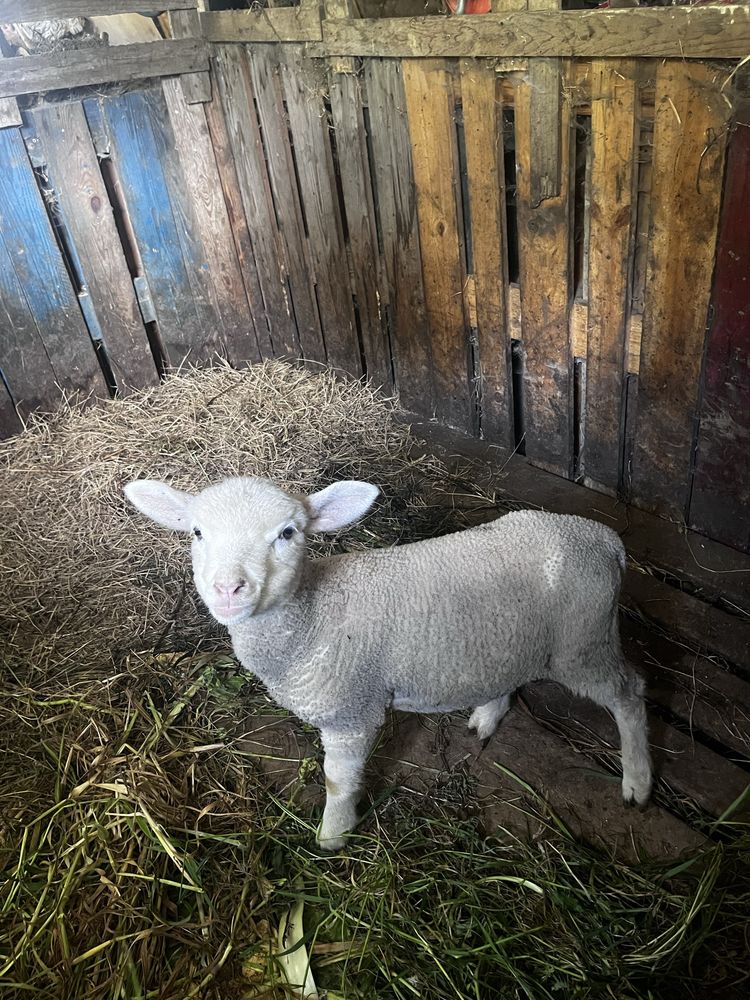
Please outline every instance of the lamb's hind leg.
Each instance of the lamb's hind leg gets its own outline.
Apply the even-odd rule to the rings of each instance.
[[[476,730],[478,738],[482,740],[488,739],[495,731],[499,723],[510,708],[510,695],[504,695],[498,698],[477,707],[472,713],[468,721],[468,727]]]
[[[626,806],[637,805],[644,808],[650,796],[653,782],[651,757],[649,747],[647,718],[641,678],[622,660],[613,658],[610,650],[604,652],[604,658],[611,661],[611,667],[603,678],[600,673],[596,682],[574,685],[568,684],[575,693],[588,697],[612,712],[620,734],[623,778],[622,783],[622,794]]]

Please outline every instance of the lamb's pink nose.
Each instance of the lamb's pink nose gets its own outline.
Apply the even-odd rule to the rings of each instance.
[[[214,582],[214,589],[229,603],[231,599],[239,595],[246,587],[247,581],[241,578],[239,578],[228,583]]]

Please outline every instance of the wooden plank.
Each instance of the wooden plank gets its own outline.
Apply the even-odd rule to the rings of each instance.
[[[68,50],[44,55],[11,58],[4,60],[0,74],[0,98],[87,86],[111,82],[124,82],[204,71],[208,68],[207,46],[201,39],[184,39],[180,40],[164,40],[141,44],[87,47],[76,50],[74,60]]]
[[[23,426],[15,408],[14,403],[2,378],[0,376],[0,439],[5,439],[22,430]]]
[[[454,427],[470,430],[473,422],[472,405],[469,383],[469,357],[468,338],[463,308],[463,274],[455,185],[457,160],[452,79],[444,62],[407,60],[403,64],[405,95],[411,140],[426,307],[431,338],[436,417]]]
[[[145,3],[140,0],[0,0],[0,23],[34,21],[55,18],[69,18],[102,16],[132,13],[139,13],[154,16],[166,10],[192,9],[197,6],[196,0],[165,0],[161,3],[155,2]]]
[[[245,50],[236,46],[221,46],[217,50],[213,65],[220,89],[222,105],[233,152],[245,218],[248,226],[262,297],[263,310],[269,327],[273,353],[278,356],[300,357],[300,348],[297,331],[288,296],[285,265],[257,117],[254,106],[255,97]],[[262,327],[256,310],[256,327],[260,331]]]
[[[81,263],[83,277],[91,298],[120,393],[127,394],[131,389],[157,383],[158,375],[140,313],[130,274],[82,106],[78,103],[52,105],[33,111],[31,116],[41,141],[44,158],[69,231]]]
[[[408,58],[489,57],[654,57],[675,59],[712,58],[743,58],[750,50],[750,10],[743,4],[719,6],[552,11],[528,11],[445,18],[425,17],[322,21],[323,49],[328,56],[371,56]]]
[[[257,345],[261,358],[273,357],[274,352],[264,307],[257,266],[243,203],[231,142],[221,101],[217,90],[211,101],[205,104],[206,118],[222,190],[234,248],[249,307]]]
[[[165,128],[166,114],[155,107],[155,95],[138,91],[105,100],[104,112],[109,131],[113,158],[125,192],[129,214],[156,312],[159,330],[169,365],[177,367],[186,359],[197,361],[211,357],[218,344],[211,317],[199,296],[197,304],[183,252],[184,220],[175,219],[168,176],[174,157],[173,139]]]
[[[527,79],[518,85],[515,110],[517,182],[516,186],[522,323],[524,411],[526,456],[535,464],[564,476],[571,475],[573,454],[573,392],[572,357],[569,345],[569,170],[571,137],[569,104],[565,101],[561,107],[561,183],[559,197],[547,199],[535,207],[532,200],[533,151],[532,85]]]
[[[701,417],[690,511],[690,524],[714,538],[750,552],[750,315],[750,126],[750,106],[737,116],[739,123],[730,140],[721,222],[711,298],[712,314],[704,370],[704,381],[700,412]]]
[[[462,60],[460,68],[461,92],[467,167],[474,277],[476,292],[476,326],[478,331],[481,374],[481,427],[485,439],[513,448],[513,416],[510,371],[510,338],[506,320],[507,260],[505,246],[505,194],[504,153],[502,137],[502,108],[497,99],[497,81],[494,69],[475,60]]]
[[[695,419],[722,186],[727,106],[721,88],[725,75],[709,65],[685,62],[664,63],[657,68],[651,229],[641,350],[637,426],[633,464],[633,496],[640,506],[679,518],[686,516]]]
[[[20,283],[11,259],[0,234],[0,368],[10,387],[19,415],[24,418],[35,409],[51,410],[60,399],[61,393],[56,383],[56,376],[23,288]],[[11,418],[7,416],[6,430],[11,433],[16,429]]]
[[[296,42],[319,42],[322,37],[321,19],[318,4],[309,0],[301,0],[298,6],[291,7],[203,12],[200,16],[203,37],[209,42],[262,42],[275,43],[291,41]]]
[[[393,390],[393,382],[389,345],[378,290],[384,285],[377,236],[377,227],[363,107],[361,82],[354,74],[331,72],[329,79],[330,97],[351,257],[351,278],[357,303],[362,341],[368,377],[388,392]]]
[[[633,570],[626,574],[621,603],[623,607],[673,636],[686,639],[690,646],[703,652],[717,655],[740,668],[750,677],[750,619],[730,614],[718,607],[700,600],[648,573]]]
[[[356,377],[363,375],[344,239],[327,113],[323,99],[327,81],[322,72],[297,47],[287,48],[282,58],[281,71],[294,148],[298,182],[307,231],[307,247],[314,274],[316,299],[328,363]]]
[[[201,37],[201,26],[198,12],[193,9],[173,11],[170,15],[170,22],[171,32],[174,39]],[[185,74],[181,79],[181,84],[188,104],[205,102],[211,100],[211,82],[209,72]]]
[[[629,60],[597,61],[591,65],[592,89],[592,136],[589,255],[588,266],[588,310],[585,433],[582,458],[586,479],[615,491],[620,484],[621,476],[626,350],[629,296],[629,263],[634,227],[636,135],[636,62]]]
[[[165,80],[162,85],[184,181],[177,177],[170,188],[173,197],[181,191],[185,192],[185,201],[195,221],[195,234],[199,242],[199,253],[196,263],[201,276],[207,274],[210,280],[209,295],[215,315],[221,325],[228,357],[235,363],[261,360],[248,301],[234,246],[220,179],[203,108],[189,104],[183,88],[184,79]]]
[[[289,137],[288,121],[279,72],[279,53],[263,46],[253,50],[249,61],[265,149],[279,230],[281,234],[285,265],[301,349],[305,360],[325,364],[326,356],[315,295],[313,266],[309,258],[303,213],[296,178],[299,165],[295,163]]]
[[[8,98],[0,98],[0,129],[10,127],[17,126],[22,124],[22,119],[16,98],[10,97]],[[2,73],[2,59],[7,58],[0,49],[0,76]]]
[[[371,59],[364,64],[375,180],[376,209],[379,220],[386,284],[380,289],[381,305],[386,305],[390,330],[396,386],[402,405],[428,417],[433,411],[432,356],[423,285],[410,136],[406,116],[401,65],[397,62]]]
[[[15,129],[0,130],[0,225],[6,249],[29,309],[43,342],[45,352],[52,364],[58,384],[63,389],[106,397],[108,393],[92,343],[61,255],[19,131]]]
[[[560,138],[561,67],[558,59],[535,59],[530,62],[527,73],[530,86],[531,147],[532,151],[530,194],[532,207],[537,207],[542,201],[559,196],[561,180],[560,153]],[[529,10],[560,10],[560,0],[528,0]]]

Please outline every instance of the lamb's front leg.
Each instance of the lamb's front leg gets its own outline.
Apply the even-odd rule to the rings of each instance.
[[[352,830],[357,824],[357,804],[362,783],[365,764],[376,736],[375,732],[351,734],[322,729],[321,734],[324,751],[324,766],[326,790],[326,802],[318,838],[319,845],[326,850],[339,850],[344,844],[344,834]]]

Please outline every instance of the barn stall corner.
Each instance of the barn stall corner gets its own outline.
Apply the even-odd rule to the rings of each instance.
[[[749,6],[735,5],[562,9],[556,3],[494,0],[491,13],[404,13],[386,4],[229,5],[119,0],[0,0],[0,464],[4,782],[0,797],[0,984],[8,997],[522,997],[744,996],[747,961],[750,734],[750,387]],[[324,856],[313,846],[325,785],[316,733],[284,713],[232,657],[228,639],[197,600],[183,543],[136,520],[121,496],[126,481],[144,475],[196,489],[231,473],[267,476],[305,493],[344,477],[377,481],[382,501],[362,524],[314,548],[314,556],[398,545],[471,527],[525,507],[583,515],[616,529],[628,551],[619,618],[625,655],[646,679],[656,791],[645,812],[625,810],[619,797],[619,739],[610,713],[549,683],[524,687],[492,740],[482,746],[459,715],[392,715],[370,762],[365,817],[347,852]]]

